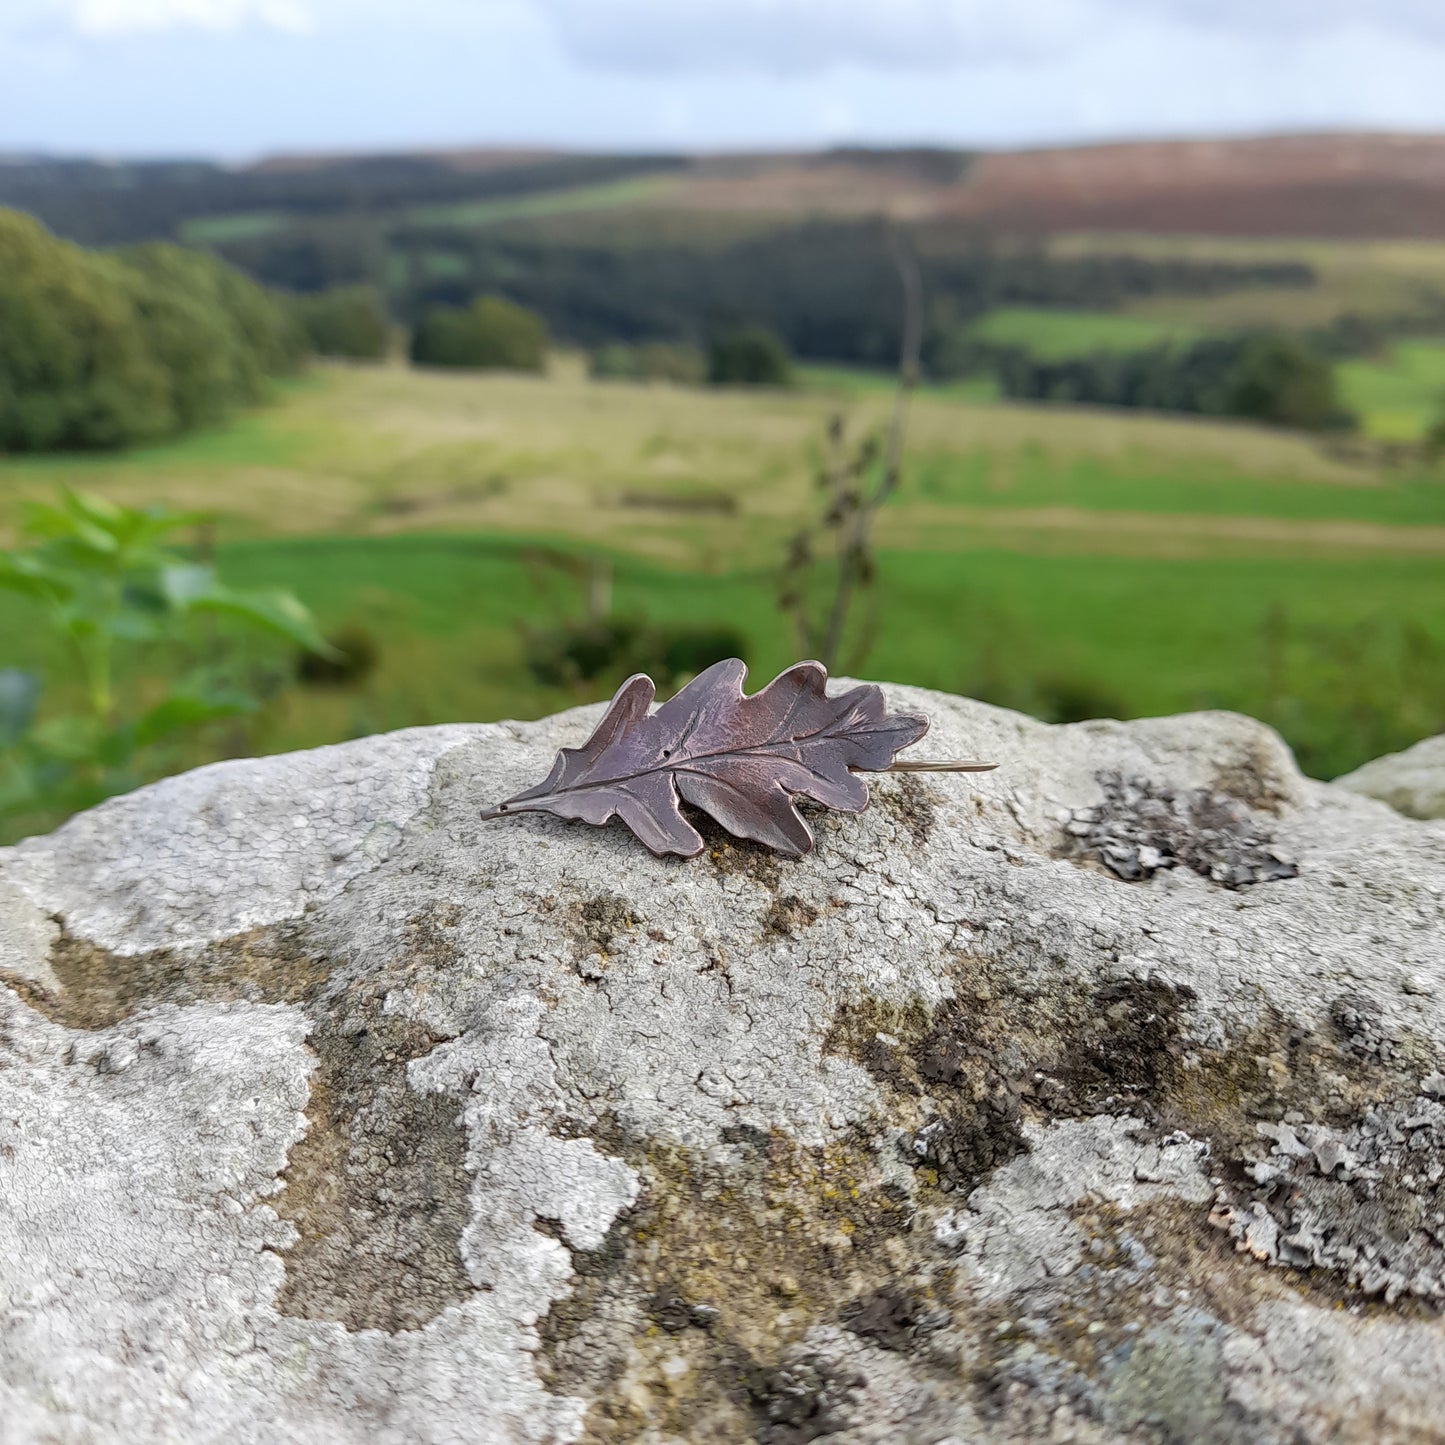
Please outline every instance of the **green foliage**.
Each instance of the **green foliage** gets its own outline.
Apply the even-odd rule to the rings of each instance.
[[[1424,451],[1428,460],[1435,463],[1445,458],[1445,409],[1428,430],[1424,440]]]
[[[875,220],[834,219],[762,224],[658,211],[668,225],[652,219],[607,232],[598,227],[511,223],[483,229],[449,225],[398,224],[389,230],[398,310],[416,315],[437,304],[462,304],[477,292],[497,288],[540,314],[554,333],[591,348],[613,341],[665,340],[692,343],[732,326],[761,325],[777,333],[794,357],[880,366],[896,363],[901,342],[899,285],[883,227]],[[942,221],[914,227],[929,308],[928,330],[958,328],[999,307],[1042,307],[1109,310],[1132,300],[1164,296],[1206,296],[1253,287],[1305,289],[1316,279],[1310,267],[1293,261],[1233,262],[1119,255],[1068,256],[1025,245],[988,246],[972,226]],[[293,268],[294,237],[280,236],[226,250],[272,282],[302,274]],[[440,251],[460,260],[465,274],[444,277],[429,273],[423,259]]]
[[[598,681],[619,682],[630,673],[647,672],[663,687],[676,685],[721,659],[747,656],[748,642],[738,630],[722,623],[696,626],[651,624],[637,617],[572,621],[549,629],[525,631],[528,670],[539,683],[549,686],[570,686]]]
[[[1259,645],[1264,664],[1264,687],[1257,713],[1291,740],[1302,768],[1315,776],[1332,777],[1364,760],[1384,755],[1445,729],[1445,641],[1417,620],[1373,617],[1346,624],[1304,623],[1279,603],[1263,618]]]
[[[683,385],[700,384],[707,376],[707,361],[701,351],[691,347],[661,343],[648,343],[636,346],[613,343],[600,348],[591,355],[588,370],[592,378],[602,380],[659,381]]]
[[[1324,430],[1339,422],[1340,408],[1332,366],[1293,338],[1281,335],[1259,335],[1247,339],[1232,370],[1225,405],[1228,414],[1273,424],[1311,430]]]
[[[504,369],[541,372],[546,366],[547,331],[539,317],[522,307],[497,296],[483,296],[466,309],[440,308],[431,311],[417,328],[412,338],[411,358],[416,364],[469,369]]]
[[[328,635],[329,652],[303,651],[297,659],[296,675],[299,681],[313,687],[344,689],[358,687],[373,672],[378,662],[380,650],[376,639],[367,628],[351,622]]]
[[[71,449],[109,449],[159,439],[218,419],[263,397],[268,379],[293,368],[301,351],[299,333],[278,304],[253,283],[211,256],[160,243],[106,256],[88,252],[57,239],[26,217],[0,210],[0,451],[20,452]]]
[[[198,519],[181,514],[124,507],[94,496],[65,492],[58,505],[32,505],[26,523],[27,547],[0,554],[0,588],[36,605],[71,657],[80,700],[75,709],[39,718],[40,679],[17,669],[0,670],[0,818],[36,813],[63,814],[138,784],[146,770],[147,754],[176,735],[254,709],[256,700],[224,673],[214,633],[192,666],[171,676],[160,697],[121,696],[116,684],[116,657],[121,648],[165,652],[201,641],[195,631],[207,618],[223,620],[245,632],[265,634],[309,651],[329,652],[305,608],[288,592],[235,590],[222,582],[211,565],[189,559],[174,547],[173,534]]]
[[[305,333],[310,350],[316,355],[359,360],[384,359],[390,348],[390,329],[383,299],[377,289],[367,286],[343,286],[314,295],[297,297],[293,304],[297,318]]]
[[[1314,431],[1351,426],[1355,419],[1341,407],[1333,366],[1296,338],[1276,333],[1248,333],[1237,336],[1213,337],[1178,346],[1161,346],[1129,353],[1101,352],[1056,361],[1042,360],[1025,351],[1010,348],[993,357],[1003,394],[1022,399],[1110,405],[1244,418]]]
[[[221,420],[239,405],[253,404],[264,398],[270,378],[295,370],[305,348],[299,327],[276,300],[238,272],[208,254],[158,242],[118,253],[116,259],[124,265],[142,335],[165,375],[171,422],[167,431],[180,432]]]
[[[123,271],[112,258],[92,255],[51,238],[39,225],[18,214],[0,211],[0,451],[27,451],[71,447],[115,447],[134,440],[162,437],[168,430],[167,379],[158,360],[149,352]]]
[[[732,332],[716,340],[709,350],[707,379],[712,385],[735,385],[787,386],[792,384],[792,366],[786,348],[776,335],[762,327],[749,327]]]

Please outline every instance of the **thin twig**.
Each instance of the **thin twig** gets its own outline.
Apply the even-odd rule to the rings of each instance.
[[[860,582],[868,557],[868,543],[875,515],[898,485],[905,446],[909,406],[920,372],[923,325],[923,294],[921,273],[915,252],[890,228],[888,245],[903,287],[904,321],[899,367],[899,382],[887,435],[881,475],[872,495],[861,499],[853,511],[849,524],[842,529],[838,558],[838,575],[832,605],[820,638],[817,655],[831,671],[836,662],[853,595]]]

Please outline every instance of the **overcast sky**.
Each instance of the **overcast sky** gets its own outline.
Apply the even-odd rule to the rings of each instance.
[[[1346,128],[1445,129],[1445,0],[0,0],[0,150],[243,157],[278,151],[502,144],[662,150],[890,142],[1013,145],[1134,136]]]

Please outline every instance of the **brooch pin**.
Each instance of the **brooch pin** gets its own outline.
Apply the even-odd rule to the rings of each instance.
[[[799,662],[750,697],[742,691],[747,665],[735,657],[709,666],[654,713],[655,684],[643,673],[623,682],[601,721],[583,747],[562,749],[545,781],[483,812],[486,820],[523,812],[544,812],[601,826],[617,815],[655,855],[697,856],[705,842],[679,808],[683,800],[710,815],[729,832],[795,857],[810,852],[815,837],[793,800],[800,795],[839,811],[862,812],[870,798],[860,771],[989,771],[996,764],[965,761],[897,761],[897,753],[917,742],[930,726],[923,714],[887,712],[880,686],[865,683],[833,698],[826,695],[827,671],[818,661]]]

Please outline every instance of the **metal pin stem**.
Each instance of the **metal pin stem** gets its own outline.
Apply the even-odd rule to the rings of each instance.
[[[996,769],[999,764],[986,762],[957,760],[896,760],[884,771],[895,772],[984,772]]]

